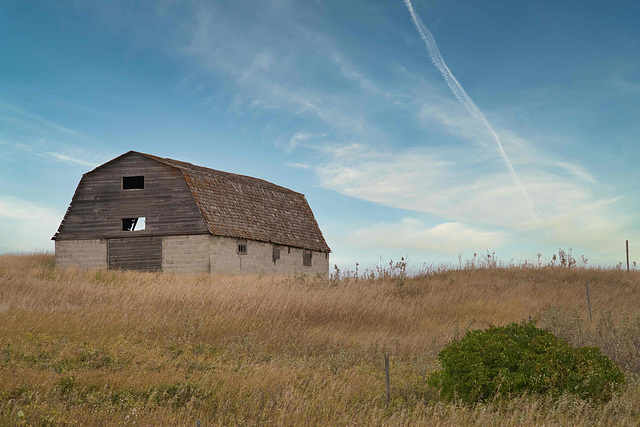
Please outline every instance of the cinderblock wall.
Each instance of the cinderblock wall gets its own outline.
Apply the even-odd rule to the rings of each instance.
[[[273,244],[258,241],[246,240],[247,254],[237,254],[238,239],[234,238],[208,235],[190,235],[188,236],[164,236],[162,242],[162,270],[169,272],[196,273],[205,272],[235,274],[256,274],[260,273],[275,274],[294,272],[316,275],[315,274],[329,274],[329,255],[321,252],[312,251],[311,267],[303,265],[303,250],[295,247],[279,246],[280,258],[273,262]],[[55,259],[57,267],[100,268],[108,268],[107,240],[101,239],[92,240],[55,240]]]
[[[210,260],[209,252],[210,248],[210,235],[192,235],[188,236],[167,236],[162,238],[162,270],[169,272],[195,273],[204,272],[209,272],[210,268],[209,264]]]
[[[313,274],[329,274],[329,255],[321,252],[313,251],[311,266],[303,266],[303,249],[286,246],[279,246],[280,252],[280,258],[273,263],[273,244],[262,242],[247,240],[247,255],[237,254],[238,239],[229,237],[211,236],[210,265],[211,273],[248,274],[254,274],[262,272],[269,274],[286,273],[295,271],[300,273]]]
[[[55,263],[57,267],[76,267],[84,269],[99,268],[105,269],[108,267],[107,260],[107,240],[103,239],[94,239],[90,240],[55,240]]]

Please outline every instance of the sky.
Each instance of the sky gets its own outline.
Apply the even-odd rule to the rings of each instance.
[[[0,252],[53,251],[53,237],[83,173],[131,149],[221,170],[258,177],[305,194],[332,252],[331,263],[343,269],[365,268],[406,257],[412,266],[459,262],[490,252],[504,262],[548,262],[561,248],[592,265],[612,266],[625,261],[625,240],[629,240],[630,258],[640,262],[640,202],[638,196],[640,144],[640,3],[632,1],[538,1],[534,2],[433,0],[361,1],[356,0],[114,1],[0,1]]]

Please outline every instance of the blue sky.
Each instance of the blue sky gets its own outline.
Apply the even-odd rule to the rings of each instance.
[[[528,2],[412,1],[413,9],[435,41],[444,62],[477,110],[475,115],[452,90],[418,30],[404,1],[336,1],[326,0],[106,2],[98,1],[30,2],[6,0],[0,7],[0,252],[52,249],[51,238],[64,214],[82,174],[125,151],[136,150],[265,179],[305,194],[333,252],[331,261],[345,268],[408,256],[412,265],[453,262],[493,250],[502,261],[534,259],[539,252],[547,259],[561,247],[588,258],[590,264],[612,265],[624,260],[624,240],[629,239],[632,260],[640,258],[640,237],[638,192],[640,147],[640,6],[635,2],[544,1]],[[494,130],[515,173],[511,172],[490,129]]]

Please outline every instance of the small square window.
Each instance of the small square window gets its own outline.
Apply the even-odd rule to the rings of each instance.
[[[122,231],[138,231],[145,230],[146,226],[146,217],[138,217],[136,218],[122,218]]]
[[[144,176],[133,176],[129,177],[123,177],[122,180],[122,189],[124,190],[139,189],[144,189]]]
[[[237,254],[242,255],[246,255],[247,253],[247,241],[245,240],[239,240],[237,243]]]

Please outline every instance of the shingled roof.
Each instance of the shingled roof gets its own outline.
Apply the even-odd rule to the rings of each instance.
[[[257,178],[220,171],[184,162],[143,153],[137,153],[149,158],[179,169],[183,175],[204,218],[210,233],[214,235],[249,239],[325,252],[331,252],[321,232],[313,214],[303,194],[291,190]]]

